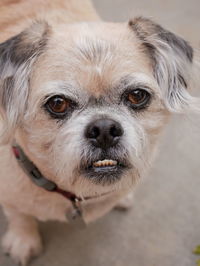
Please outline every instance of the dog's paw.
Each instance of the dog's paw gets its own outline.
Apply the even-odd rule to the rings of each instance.
[[[115,209],[122,210],[128,210],[132,207],[133,203],[133,199],[134,195],[133,193],[130,193],[127,195],[119,201],[115,207]]]
[[[36,256],[40,254],[42,250],[42,246],[41,239],[38,233],[29,232],[29,233],[22,231],[17,232],[12,230],[8,230],[4,236],[2,242],[3,249],[5,254],[10,255],[18,265],[26,266],[32,257]]]

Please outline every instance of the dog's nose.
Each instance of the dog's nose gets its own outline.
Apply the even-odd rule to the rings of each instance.
[[[85,137],[95,146],[103,149],[107,149],[116,145],[119,141],[124,132],[121,126],[118,122],[111,119],[102,119],[104,118],[91,122],[87,127],[85,133]]]

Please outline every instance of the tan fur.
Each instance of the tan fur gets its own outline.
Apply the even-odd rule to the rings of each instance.
[[[44,19],[48,21],[52,24],[69,23],[81,21],[98,21],[99,17],[96,12],[90,0],[53,0],[55,1],[49,0],[4,0],[0,2],[0,43],[7,39],[19,33],[24,29],[28,27],[33,20],[38,19]]]

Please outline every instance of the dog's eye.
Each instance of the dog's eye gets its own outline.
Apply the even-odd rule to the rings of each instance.
[[[149,102],[151,98],[151,97],[150,93],[143,89],[133,89],[135,90],[131,90],[125,93],[126,94],[125,99],[125,100],[130,107],[134,109],[139,110],[145,108]]]
[[[56,97],[53,97],[49,100],[47,104],[51,111],[53,111],[55,113],[64,113],[68,108],[70,105],[69,101],[63,97],[58,96],[54,96]]]
[[[64,96],[57,95],[50,98],[45,105],[45,106],[49,112],[53,115],[58,117],[58,118],[64,115],[70,110],[71,110],[74,105],[74,104],[71,100],[64,97]]]

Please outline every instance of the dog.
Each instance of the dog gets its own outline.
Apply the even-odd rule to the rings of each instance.
[[[38,230],[36,219],[41,221],[56,220],[78,224],[91,222],[105,214],[116,206],[128,207],[133,189],[138,180],[147,174],[155,156],[159,142],[159,138],[172,113],[185,113],[199,110],[199,99],[191,96],[189,92],[192,84],[194,64],[192,47],[183,39],[147,18],[137,17],[127,23],[108,23],[101,20],[89,0],[58,0],[52,1],[34,0],[5,0],[0,2],[0,111],[1,115],[0,180],[0,201],[9,224],[2,242],[4,251],[10,255],[18,264],[27,265],[31,257],[39,255],[42,250],[42,242]]]

